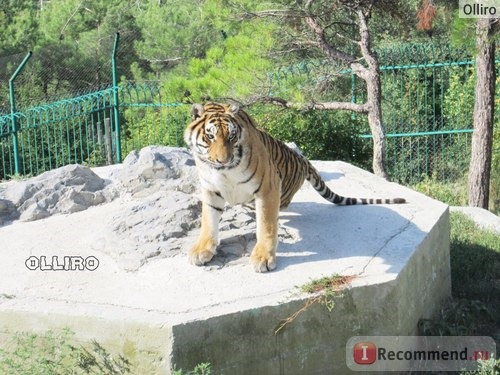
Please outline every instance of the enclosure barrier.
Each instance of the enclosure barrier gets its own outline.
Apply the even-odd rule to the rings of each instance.
[[[171,103],[166,98],[162,82],[153,81],[131,82],[122,79],[118,82],[120,35],[116,34],[112,47],[109,84],[100,84],[98,89],[83,95],[17,110],[15,103],[17,88],[11,87],[11,112],[0,116],[0,181],[16,175],[33,175],[71,163],[80,163],[95,166],[121,161],[130,151],[151,144],[183,146],[183,131],[189,120],[189,106],[181,103]],[[424,45],[404,45],[379,51],[382,80],[382,109],[387,142],[387,168],[393,180],[406,184],[413,184],[428,176],[441,181],[452,181],[463,179],[468,169],[473,121],[474,91],[474,62],[466,52],[446,46]],[[276,84],[313,82],[328,74],[322,63],[312,61],[295,66],[278,69],[273,75]],[[345,83],[339,82],[340,91],[345,85],[345,99],[360,103],[364,101],[364,83],[347,70],[340,71]],[[353,133],[366,140],[368,148],[371,144],[368,124],[364,116],[353,114],[345,125],[353,129]],[[31,62],[27,56],[13,76],[11,83],[24,66],[29,66]],[[500,61],[496,61],[497,77],[500,77]],[[333,116],[325,114],[325,121],[336,121]],[[496,105],[496,118],[500,118],[500,105]],[[30,84],[24,85],[25,92],[30,90]],[[498,81],[497,94],[500,89]]]

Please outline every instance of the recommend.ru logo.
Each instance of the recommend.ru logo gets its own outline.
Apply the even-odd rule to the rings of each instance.
[[[431,336],[360,336],[349,339],[346,346],[346,364],[352,371],[398,371],[402,372],[413,371],[474,371],[478,369],[478,361],[496,357],[496,345],[492,337],[480,336],[447,336],[443,337]]]

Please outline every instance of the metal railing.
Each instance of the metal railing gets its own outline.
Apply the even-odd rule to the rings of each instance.
[[[152,144],[183,145],[183,130],[189,120],[189,105],[168,102],[161,82],[118,82],[116,53],[120,36],[116,34],[112,48],[110,72],[111,82],[100,85],[103,89],[77,96],[17,110],[15,104],[15,78],[29,59],[28,55],[11,78],[11,112],[0,116],[0,181],[16,174],[33,175],[70,163],[82,163],[93,166],[119,162],[132,150]],[[383,118],[387,140],[387,168],[393,180],[412,185],[428,175],[445,182],[463,177],[468,169],[473,121],[472,115],[474,100],[474,63],[465,52],[445,46],[407,45],[379,51],[381,67],[383,96]],[[275,80],[285,83],[298,77],[313,81],[325,73],[323,65],[315,62],[295,67],[277,70]],[[362,80],[357,79],[348,71],[343,71],[347,100],[362,102],[364,89]],[[357,123],[365,130],[361,137],[371,144],[367,122],[358,115]],[[500,116],[498,104],[496,119]]]

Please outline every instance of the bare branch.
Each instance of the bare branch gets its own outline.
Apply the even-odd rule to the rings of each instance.
[[[378,68],[378,63],[371,49],[370,38],[368,26],[368,21],[370,14],[370,10],[366,13],[361,9],[357,9],[356,13],[358,17],[359,24],[359,28],[360,40],[359,44],[363,57],[370,67],[374,68]]]
[[[288,18],[292,18],[301,17],[296,12],[292,12],[287,9],[282,10],[278,9],[276,10],[253,11],[245,10],[238,19],[242,20],[254,18],[266,18],[270,17],[281,18],[287,17]]]
[[[66,22],[60,32],[59,40],[60,39],[61,41],[64,37],[64,33],[69,24],[73,18],[82,6],[83,5],[83,1],[81,1],[74,10],[66,21]]]
[[[350,66],[352,70],[354,73],[365,81],[369,79],[369,69],[365,67],[365,66],[358,62],[355,62],[350,65]]]
[[[176,63],[182,60],[182,58],[180,57],[177,57],[173,58],[160,59],[148,58],[143,59],[151,63],[158,63],[167,64]]]
[[[330,45],[326,38],[325,32],[325,28],[321,27],[318,23],[315,17],[311,14],[310,9],[312,4],[312,0],[308,0],[305,6],[307,14],[305,17],[305,21],[309,27],[314,33],[317,41],[321,49],[330,60],[340,60],[344,62],[351,63],[355,60],[354,57],[339,50]]]
[[[287,101],[287,100],[282,98],[270,96],[259,96],[251,99],[246,105],[250,105],[260,103],[271,104],[285,108],[297,109],[302,111],[315,110],[346,110],[355,112],[360,113],[366,113],[369,111],[369,107],[365,104],[361,104],[349,102],[341,102],[299,103]]]

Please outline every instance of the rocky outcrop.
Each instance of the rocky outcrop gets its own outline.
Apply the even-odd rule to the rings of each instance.
[[[68,165],[61,168],[46,172],[36,177],[22,181],[12,181],[5,184],[0,194],[0,199],[7,201],[7,205],[15,208],[17,213],[13,216],[12,209],[10,215],[1,217],[5,220],[18,218],[22,221],[32,221],[42,219],[57,213],[64,213],[68,214],[84,210],[92,206],[111,200],[114,196],[105,190],[106,182],[87,167],[79,165]]]
[[[10,181],[0,185],[0,225],[16,220],[25,221],[43,220],[58,214],[74,214],[94,207],[96,220],[104,234],[91,245],[92,249],[105,253],[112,257],[125,269],[133,271],[153,258],[173,257],[190,248],[196,239],[201,217],[201,205],[198,188],[199,184],[194,160],[186,149],[169,147],[151,146],[130,153],[122,164],[92,169],[81,165],[70,165],[50,171],[23,181]],[[226,206],[220,225],[222,235],[218,253],[210,267],[222,267],[229,261],[248,261],[243,257],[250,252],[255,242],[256,223],[253,209],[239,206],[233,207]],[[281,241],[294,240],[288,232],[280,231]]]
[[[138,151],[133,151],[124,159],[121,180],[123,186],[126,191],[136,196],[145,195],[160,188],[168,190],[180,191],[187,194],[194,193],[198,185],[195,165],[194,160],[191,155],[186,149],[170,147],[150,146]]]

